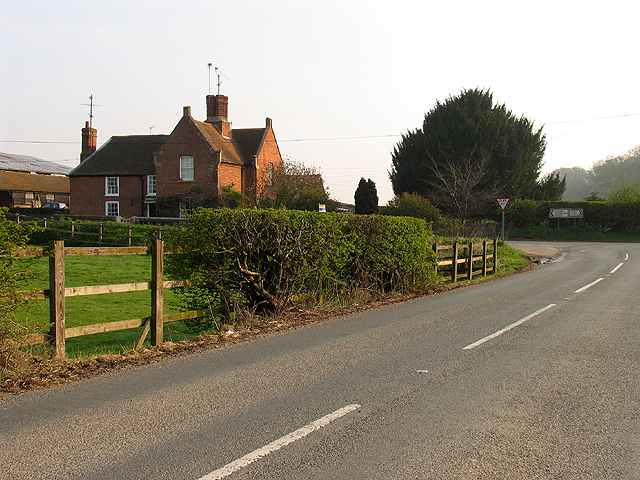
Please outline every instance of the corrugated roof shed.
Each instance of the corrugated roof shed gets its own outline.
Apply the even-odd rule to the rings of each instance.
[[[34,157],[5,153],[0,152],[0,170],[4,170],[22,172],[44,173],[66,175],[71,169],[65,166],[50,162]]]
[[[61,193],[70,194],[70,182],[67,176],[44,174],[33,174],[11,171],[0,171],[0,191],[21,191],[47,193]]]

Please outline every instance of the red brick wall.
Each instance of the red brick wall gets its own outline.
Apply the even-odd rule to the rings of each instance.
[[[156,177],[157,181],[156,190],[158,198],[176,195],[186,197],[193,197],[196,204],[202,204],[213,197],[217,196],[218,188],[217,170],[215,166],[217,162],[217,154],[212,152],[207,142],[203,139],[195,126],[187,117],[183,117],[176,127],[156,158]],[[180,181],[180,156],[192,156],[194,160],[194,181]]]
[[[218,183],[220,188],[232,185],[232,189],[239,192],[242,192],[242,183],[243,169],[240,165],[225,163],[221,163],[218,167]]]
[[[258,199],[260,198],[264,185],[267,184],[269,171],[268,164],[273,163],[274,170],[282,163],[282,159],[280,153],[274,133],[272,128],[270,119],[268,119],[268,129],[264,143],[256,162],[256,180],[255,178]]]
[[[146,193],[146,176],[119,176],[119,196],[106,196],[106,182],[105,177],[71,177],[70,179],[71,196],[70,213],[74,215],[89,215],[102,216],[106,215],[106,201],[119,201],[120,216],[126,217],[137,216],[145,216],[144,198]]]

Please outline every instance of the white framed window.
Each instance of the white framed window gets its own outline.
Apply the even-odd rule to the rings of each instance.
[[[106,177],[106,196],[118,196],[119,194],[119,177]]]
[[[185,218],[193,214],[193,198],[191,197],[187,197],[182,201],[180,203],[180,218]]]
[[[156,176],[154,175],[148,175],[147,178],[147,195],[156,195]]]
[[[194,181],[194,156],[181,156],[180,159],[180,181]]]
[[[53,202],[55,201],[55,197],[54,194],[46,194],[45,202]]]
[[[106,215],[109,216],[118,216],[120,215],[119,208],[119,201],[107,201],[106,204]]]
[[[34,193],[32,192],[25,192],[25,204],[32,203],[34,199]]]

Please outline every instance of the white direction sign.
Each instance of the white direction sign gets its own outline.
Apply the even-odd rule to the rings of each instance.
[[[504,212],[507,206],[510,201],[510,198],[496,198],[496,200],[503,212]]]

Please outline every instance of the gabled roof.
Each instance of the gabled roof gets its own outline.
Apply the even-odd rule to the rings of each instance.
[[[254,157],[258,155],[269,128],[231,129],[231,138],[225,138],[213,124],[192,119],[194,123],[205,139],[214,150],[222,152],[222,161],[241,165],[254,163]]]
[[[259,154],[267,132],[267,128],[252,128],[248,129],[232,129],[232,135],[233,141],[237,146],[245,159],[245,163],[253,163],[253,158]]]
[[[51,162],[46,161],[35,157],[4,153],[0,153],[0,170],[5,170],[29,173],[29,172],[57,174],[66,175],[71,169],[68,167]]]
[[[23,191],[49,193],[64,193],[69,194],[70,190],[70,182],[68,176],[45,174],[34,174],[10,171],[0,171],[0,191]]]
[[[68,174],[72,176],[102,176],[111,175],[115,176],[142,175],[155,175],[154,156],[160,149],[167,139],[169,135],[134,135],[130,136],[113,136],[95,152]]]
[[[235,164],[242,165],[245,163],[244,159],[232,139],[223,137],[216,127],[212,124],[195,120],[193,122],[210,146],[216,151],[222,152],[222,161]]]

